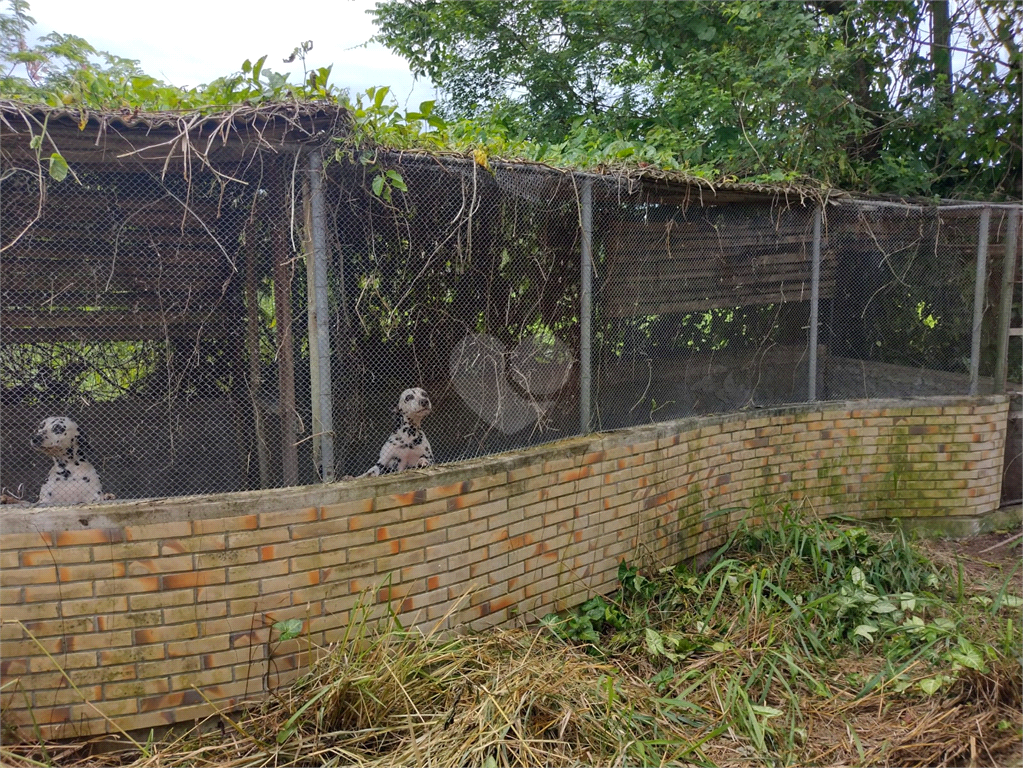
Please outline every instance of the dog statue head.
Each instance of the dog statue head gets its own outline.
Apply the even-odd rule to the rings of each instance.
[[[411,388],[403,391],[400,396],[394,411],[418,428],[423,420],[431,411],[432,406],[425,390],[421,388]]]
[[[31,438],[31,444],[37,450],[55,459],[82,459],[87,448],[87,444],[83,435],[74,421],[64,416],[45,418],[40,424],[37,431]]]

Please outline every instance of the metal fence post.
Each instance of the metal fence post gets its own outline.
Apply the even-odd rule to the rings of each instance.
[[[1008,217],[1006,235],[1004,243],[999,313],[997,354],[994,387],[996,393],[1004,392],[1006,388],[1010,331],[1012,313],[1013,289],[1018,256],[1019,211],[1011,210]]]
[[[981,338],[986,282],[986,266],[991,209],[986,205],[982,210],[979,228],[977,250],[977,260],[974,299],[970,363],[970,377],[969,394],[973,396],[979,393],[979,381]]]
[[[303,246],[306,268],[306,290],[307,328],[309,348],[309,375],[311,422],[311,436],[313,463],[322,478],[322,463],[320,425],[320,358],[318,346],[315,280],[315,248],[313,238],[312,194],[311,189],[311,174],[307,173],[302,178],[302,188],[304,215],[304,235]]]
[[[313,417],[312,431],[319,446],[318,457],[323,483],[333,482],[335,478],[330,347],[329,338],[329,307],[327,283],[327,269],[328,255],[322,182],[322,155],[318,148],[308,153],[311,224],[310,240],[312,245],[307,254],[308,305],[311,376],[311,394]]]
[[[582,179],[581,197],[581,218],[580,311],[580,434],[589,434],[591,421],[591,378],[592,372],[591,349],[592,287],[592,179],[586,178]]]
[[[810,296],[809,323],[808,380],[808,402],[815,402],[817,398],[816,392],[818,357],[817,353],[818,335],[819,301],[821,254],[822,220],[823,216],[822,207],[817,205],[814,214]]]

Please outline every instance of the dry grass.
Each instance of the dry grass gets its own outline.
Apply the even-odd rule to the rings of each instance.
[[[756,575],[776,552],[729,552],[714,575],[675,569],[642,582],[623,580],[623,592],[602,604],[622,621],[601,623],[598,643],[574,643],[552,625],[461,636],[424,635],[386,622],[357,621],[299,683],[256,709],[222,716],[218,726],[130,749],[90,755],[89,744],[6,745],[1,756],[5,765],[246,766],[351,765],[361,766],[794,765],[976,766],[1018,764],[1023,714],[1019,609],[993,605],[1000,595],[1021,594],[1013,547],[984,558],[963,552],[959,543],[922,544],[928,559],[911,560],[925,576],[937,561],[942,584],[917,612],[929,627],[940,616],[956,625],[933,641],[904,637],[896,627],[872,643],[834,642],[843,624],[828,625],[824,601],[807,601],[796,618]],[[976,648],[981,662],[961,664],[951,659],[964,648]],[[794,594],[805,573],[786,582]],[[925,687],[940,676],[941,684],[933,691]]]

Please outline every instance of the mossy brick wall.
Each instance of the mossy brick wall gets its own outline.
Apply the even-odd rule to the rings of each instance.
[[[190,721],[219,708],[228,709],[293,680],[308,660],[308,645],[323,646],[341,636],[360,598],[379,615],[390,605],[407,624],[485,627],[531,620],[614,589],[619,561],[670,563],[717,547],[745,514],[763,518],[787,500],[810,502],[818,513],[838,512],[867,518],[971,516],[991,512],[998,504],[1008,399],[991,397],[912,401],[829,403],[674,422],[564,440],[546,446],[393,476],[297,489],[118,503],[52,510],[7,508],[0,519],[2,702],[6,722],[28,729],[33,716],[47,736],[65,737],[113,731],[104,715],[128,731]],[[272,623],[292,617],[304,621],[302,638],[279,643]]]

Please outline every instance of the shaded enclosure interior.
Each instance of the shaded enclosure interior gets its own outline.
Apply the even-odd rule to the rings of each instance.
[[[50,114],[47,132],[74,172],[58,183],[30,143],[45,116],[4,109],[0,187],[0,372],[0,482],[7,492],[33,501],[51,463],[28,444],[40,418],[70,415],[86,433],[105,489],[121,499],[280,487],[358,474],[373,464],[380,445],[395,424],[394,406],[402,389],[420,385],[430,393],[434,409],[424,425],[439,461],[453,461],[602,429],[807,400],[809,388],[812,262],[815,241],[820,252],[816,397],[822,400],[968,393],[980,209],[893,206],[842,198],[823,202],[794,190],[562,172],[537,166],[351,148],[341,113],[308,106],[290,113],[252,111],[206,118],[185,129],[179,118],[95,118],[80,132],[75,115]],[[979,375],[993,375],[1008,212],[997,208],[990,215]],[[585,238],[593,261],[589,352],[583,342],[581,258]],[[1008,375],[1020,381],[1019,349],[1013,344]],[[311,170],[310,155],[319,153],[324,170]],[[317,355],[319,338],[329,341],[329,356]]]

